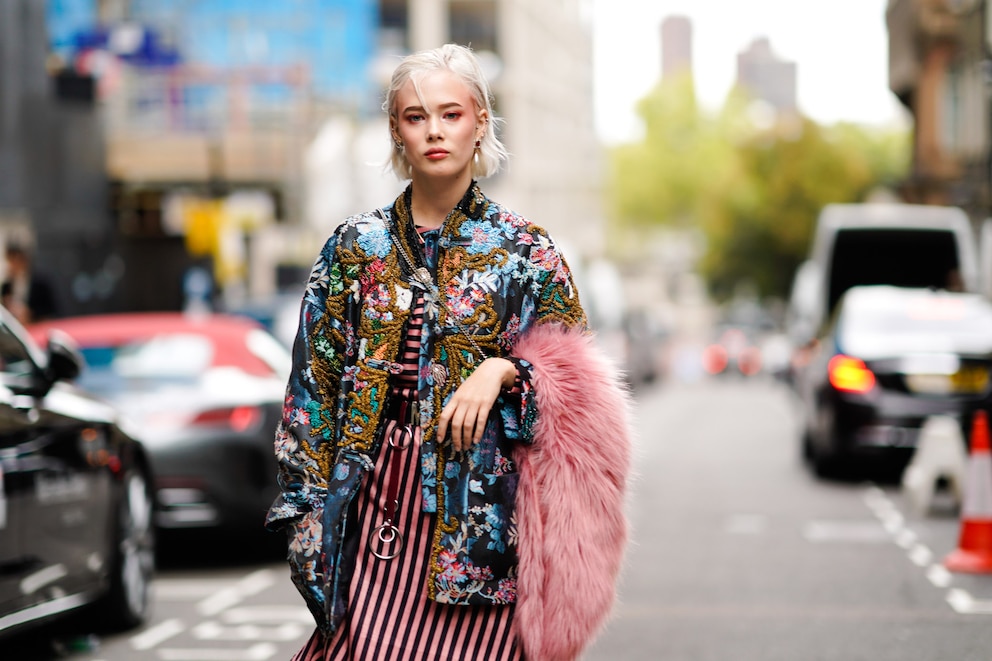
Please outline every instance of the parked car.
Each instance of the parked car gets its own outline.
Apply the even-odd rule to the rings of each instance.
[[[244,532],[260,530],[267,510],[278,491],[273,447],[274,431],[280,416],[291,359],[287,349],[257,323],[244,317],[216,314],[136,313],[60,319],[31,327],[32,334],[43,338],[57,328],[76,340],[87,363],[79,383],[102,396],[132,418],[141,429],[155,475],[156,507],[155,522],[160,529],[207,529]]]
[[[148,587],[154,571],[154,547],[152,478],[145,449],[123,426],[115,409],[73,384],[82,367],[82,359],[70,340],[53,332],[42,351],[6,309],[0,308],[0,637],[71,615],[92,614],[93,620],[108,629],[124,629],[142,624],[148,612]]]
[[[304,293],[302,289],[289,289],[261,299],[246,300],[225,309],[226,313],[248,317],[262,324],[268,331],[288,348],[291,349],[298,329],[300,318],[300,311]]]
[[[902,463],[910,458],[924,420],[931,415],[949,415],[960,419],[964,433],[972,410],[988,404],[992,363],[992,303],[977,294],[881,286],[852,287],[843,295],[832,321],[812,347],[810,361],[797,384],[804,411],[804,451],[818,474],[827,475],[871,454]]]
[[[867,203],[863,204],[828,204],[819,215],[808,259],[798,267],[793,281],[786,323],[788,335],[795,352],[793,373],[808,363],[808,345],[829,319],[842,295],[851,287],[862,285],[887,285],[944,289],[955,291],[980,292],[980,274],[977,243],[968,217],[960,208],[929,205]]]

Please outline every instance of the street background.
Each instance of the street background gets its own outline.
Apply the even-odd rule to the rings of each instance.
[[[725,661],[858,661],[985,660],[992,645],[992,577],[945,573],[939,563],[957,544],[959,526],[955,513],[922,518],[911,516],[896,484],[870,476],[821,482],[801,462],[790,391],[767,378],[750,381],[729,379],[647,389],[637,395],[637,469],[629,504],[633,535],[614,616],[584,661]],[[154,583],[153,621],[136,631],[96,640],[68,639],[63,647],[94,647],[65,653],[72,661],[203,661],[288,659],[310,634],[312,624],[282,561],[258,558],[259,550],[245,547],[246,563],[222,568],[179,559],[165,565]],[[17,648],[5,647],[5,658],[55,659],[45,644],[36,642],[31,656],[17,656]]]
[[[941,560],[958,545],[959,511],[949,505],[924,516],[911,514],[893,470],[819,479],[801,461],[800,409],[786,381],[807,341],[787,321],[796,268],[807,258],[818,214],[826,204],[903,202],[961,207],[982,247],[982,296],[992,294],[992,232],[981,231],[992,211],[989,71],[992,16],[987,0],[732,1],[551,0],[0,0],[0,244],[25,250],[30,270],[0,264],[7,307],[25,323],[108,312],[224,312],[253,316],[283,342],[292,336],[304,281],[322,243],[344,218],[391,202],[405,185],[381,173],[390,145],[381,92],[401,55],[453,41],[473,46],[492,81],[511,167],[482,185],[487,194],[549,229],[567,256],[597,340],[627,376],[637,400],[637,452],[629,506],[633,535],[614,615],[586,661],[961,660],[992,659],[992,577],[948,573]],[[58,623],[0,643],[3,659],[105,661],[245,661],[289,658],[310,633],[311,622],[270,539],[245,539],[243,559],[221,567],[167,548],[154,583],[152,620],[135,631],[100,637]],[[746,340],[751,362],[734,357],[740,374],[709,376],[704,349],[731,337]],[[45,311],[29,306],[27,276],[48,281],[54,297]]]

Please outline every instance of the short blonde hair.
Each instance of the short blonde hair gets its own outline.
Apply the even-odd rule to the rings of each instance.
[[[485,109],[488,119],[480,145],[477,158],[473,160],[472,171],[473,178],[489,177],[498,173],[508,156],[508,152],[496,135],[497,125],[503,121],[494,115],[492,93],[476,56],[469,48],[455,44],[447,44],[438,48],[417,53],[404,57],[393,73],[382,108],[391,119],[391,139],[393,122],[398,120],[395,108],[396,95],[407,81],[412,81],[419,96],[419,78],[421,74],[439,71],[451,71],[468,87],[478,109]],[[392,170],[400,179],[411,179],[412,168],[403,150],[393,143],[387,168]]]

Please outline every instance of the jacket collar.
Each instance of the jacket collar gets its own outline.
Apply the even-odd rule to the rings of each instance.
[[[449,235],[452,228],[459,226],[465,219],[478,220],[482,219],[488,206],[489,201],[481,190],[477,181],[473,180],[463,196],[448,217],[442,227],[442,234]],[[398,227],[412,229],[411,207],[412,203],[412,183],[406,188],[394,202],[392,211]]]

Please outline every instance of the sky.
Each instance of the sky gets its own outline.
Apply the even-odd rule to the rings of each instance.
[[[756,39],[766,36],[778,57],[797,63],[797,95],[800,112],[816,121],[827,124],[844,121],[875,125],[905,122],[905,114],[888,87],[888,43],[885,15],[886,0],[639,0],[593,0],[594,80],[596,131],[608,145],[638,138],[640,127],[634,105],[661,79],[661,22],[668,15],[688,16],[693,26],[693,67],[697,95],[704,108],[719,109],[736,78],[736,56]]]

